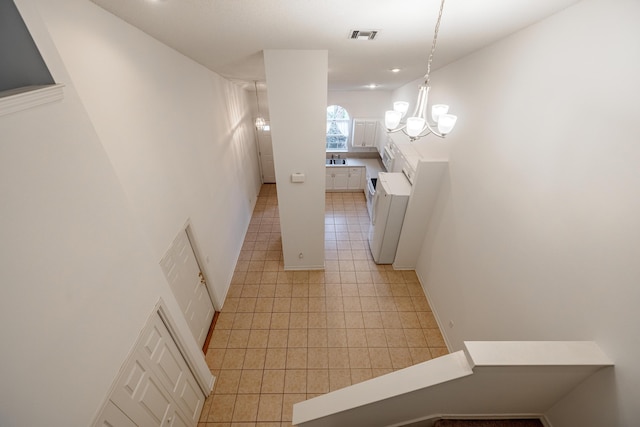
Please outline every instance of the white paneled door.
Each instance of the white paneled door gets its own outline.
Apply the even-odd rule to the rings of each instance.
[[[94,426],[158,426],[191,427],[196,425],[204,403],[205,397],[192,373],[160,316],[156,313],[149,321],[129,358],[122,369],[107,403]]]
[[[103,410],[98,419],[94,425],[94,427],[139,427],[130,419],[110,400],[109,400]]]
[[[201,348],[207,336],[214,314],[214,307],[208,291],[205,279],[198,264],[195,254],[186,231],[181,231],[174,241],[172,245],[161,261],[161,266],[175,296],[189,325],[191,332]]]
[[[263,179],[263,183],[276,183],[274,160],[271,135],[270,130],[257,130],[260,157]]]

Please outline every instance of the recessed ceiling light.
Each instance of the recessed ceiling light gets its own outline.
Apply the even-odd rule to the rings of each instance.
[[[367,85],[366,87],[368,87],[370,89],[375,89],[375,88],[379,86],[377,85],[372,83],[372,84]]]
[[[399,68],[393,68],[389,70],[392,71],[390,72],[397,73],[401,71],[401,69]]]

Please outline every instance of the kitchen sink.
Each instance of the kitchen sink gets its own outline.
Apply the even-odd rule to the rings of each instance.
[[[326,165],[346,165],[347,163],[347,159],[326,159]]]

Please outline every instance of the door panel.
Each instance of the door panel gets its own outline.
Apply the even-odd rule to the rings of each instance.
[[[185,376],[186,380],[182,383],[181,390],[178,391],[177,396],[177,402],[180,407],[184,409],[187,415],[191,417],[192,420],[198,420],[201,411],[204,403],[204,397],[200,389],[195,381],[195,378],[191,376]]]
[[[170,392],[176,393],[179,385],[182,379],[182,368],[176,359],[174,354],[166,346],[161,349],[157,362],[157,364],[163,379],[170,388]]]
[[[134,360],[127,368],[117,384],[111,399],[115,405],[119,408],[137,425],[161,425],[169,412],[171,404],[168,394],[162,390],[149,368],[145,366],[144,360],[146,358],[141,350],[137,349],[134,353]]]
[[[135,426],[196,426],[205,398],[181,353],[159,315],[155,315],[151,318],[130,358],[117,381],[110,400]],[[103,413],[108,410],[109,419],[115,420],[113,426],[130,425],[125,423],[117,423],[119,414],[107,405]],[[102,417],[97,420],[103,423],[95,425],[106,427],[106,418]]]
[[[161,387],[154,377],[148,376],[142,384],[142,389],[137,402],[147,413],[149,415],[156,425],[160,425],[169,413],[171,404],[170,400],[163,391]]]
[[[185,231],[181,231],[176,238],[167,253],[160,262],[162,269],[181,308],[193,335],[200,347],[204,344],[214,313],[214,308],[205,283],[204,278],[199,267],[192,247]]]
[[[167,418],[167,423],[166,425],[173,427],[192,427],[193,423],[187,422],[189,421],[185,419],[180,412],[176,411],[172,415]]]
[[[96,427],[139,427],[128,418],[112,401],[108,401],[105,407],[94,425]]]
[[[149,358],[149,364],[154,372],[165,388],[170,393],[172,402],[179,407],[183,414],[189,417],[194,421],[197,421],[200,412],[204,403],[204,396],[183,357],[159,316],[156,316],[153,327],[153,334],[157,333],[160,337],[160,341],[156,351]],[[185,393],[185,389],[191,390],[191,393]]]

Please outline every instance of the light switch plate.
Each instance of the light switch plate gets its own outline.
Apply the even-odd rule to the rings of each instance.
[[[293,173],[291,176],[291,182],[294,183],[303,183],[305,180],[305,175],[302,173]]]

